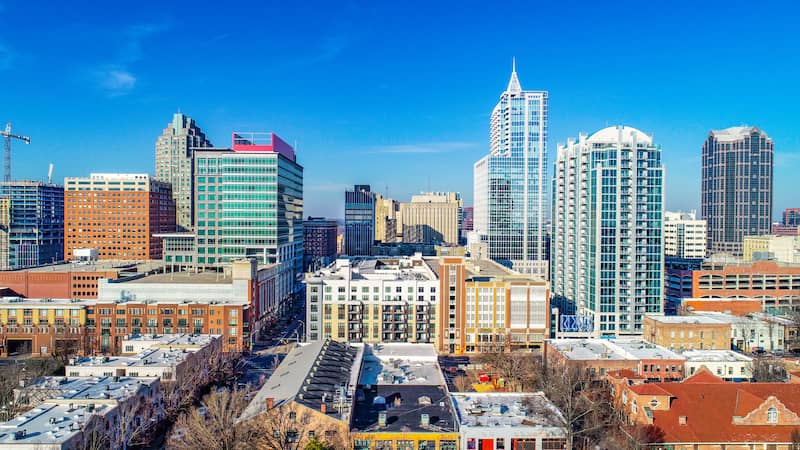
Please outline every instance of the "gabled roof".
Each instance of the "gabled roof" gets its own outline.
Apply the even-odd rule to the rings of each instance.
[[[645,383],[631,386],[630,390],[639,395],[648,395],[665,396],[669,396],[670,393],[656,384],[652,383]]]
[[[727,382],[714,374],[705,366],[701,366],[695,373],[688,377],[683,380],[682,383],[687,384],[724,384]]]

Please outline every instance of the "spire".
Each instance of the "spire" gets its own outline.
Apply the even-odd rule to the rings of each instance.
[[[520,92],[522,91],[520,83],[517,76],[516,70],[516,66],[515,57],[512,57],[512,72],[510,80],[506,91],[511,92]]]

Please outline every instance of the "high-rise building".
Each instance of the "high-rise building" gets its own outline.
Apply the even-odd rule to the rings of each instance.
[[[786,208],[783,213],[782,217],[783,217],[782,225],[787,226],[800,226],[800,208]]]
[[[306,271],[325,266],[337,258],[337,231],[338,225],[336,221],[323,218],[309,217],[303,223],[304,269]]]
[[[375,235],[376,198],[369,185],[355,185],[353,191],[345,191],[345,223],[344,246],[344,254],[351,256],[364,256],[370,254]]]
[[[194,213],[193,208],[193,149],[213,146],[192,118],[180,113],[175,113],[172,120],[157,139],[155,146],[156,158],[156,180],[167,182],[172,185],[172,194],[175,202],[176,212],[176,223],[179,231],[191,230]]]
[[[197,264],[206,267],[223,266],[238,258],[255,258],[260,264],[287,263],[295,274],[301,273],[303,266],[303,167],[297,163],[294,149],[273,133],[249,133],[233,133],[232,149],[211,148],[195,151],[195,223],[197,246]]]
[[[741,257],[744,236],[770,234],[773,194],[773,165],[774,145],[772,140],[757,127],[743,126],[711,131],[703,146],[702,153],[701,217],[707,221],[707,249],[713,253],[727,253]]]
[[[160,259],[162,254],[161,238],[153,235],[160,233],[166,233],[175,231],[175,211],[170,184],[157,180],[146,174],[91,174],[90,178],[65,178],[64,199],[65,258],[74,259],[76,249],[97,249],[98,259],[114,259],[135,260]]]
[[[589,136],[582,133],[577,141],[570,139],[567,144],[559,147],[555,166],[552,247],[552,287],[557,303],[574,306],[580,316],[588,316],[594,336],[641,334],[643,313],[662,313],[664,252],[663,247],[663,170],[660,147],[653,143],[652,137],[632,127],[615,126],[603,129]]]
[[[664,214],[664,230],[665,256],[684,258],[704,258],[706,253],[706,221],[697,219],[695,211],[687,212],[672,212],[666,211]]]
[[[438,244],[459,244],[459,216],[462,205],[461,194],[454,192],[429,192],[412,196],[411,202],[400,202],[399,219],[401,224],[402,242],[409,243]]]
[[[514,67],[507,89],[501,94],[499,102],[492,112],[490,124],[490,153],[474,164],[474,229],[488,245],[489,257],[520,272],[547,276],[546,222],[548,218],[547,153],[548,93],[544,91],[527,91],[522,89]]]
[[[383,196],[379,194],[375,194],[375,234],[374,241],[378,243],[392,243],[397,241],[398,229],[398,221],[399,203],[395,200]]]
[[[64,260],[64,187],[37,181],[11,181],[0,183],[0,270],[17,269],[55,263]]]

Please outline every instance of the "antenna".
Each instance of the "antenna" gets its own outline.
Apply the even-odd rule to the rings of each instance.
[[[516,69],[515,56],[512,56],[512,72],[516,72]]]
[[[51,163],[50,162],[48,171],[47,182],[48,184],[52,184],[52,175],[54,167],[53,163]]]

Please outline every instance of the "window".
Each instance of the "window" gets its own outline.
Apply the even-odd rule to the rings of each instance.
[[[778,420],[778,412],[776,408],[774,407],[770,407],[767,411],[767,423],[772,424],[777,424]]]

